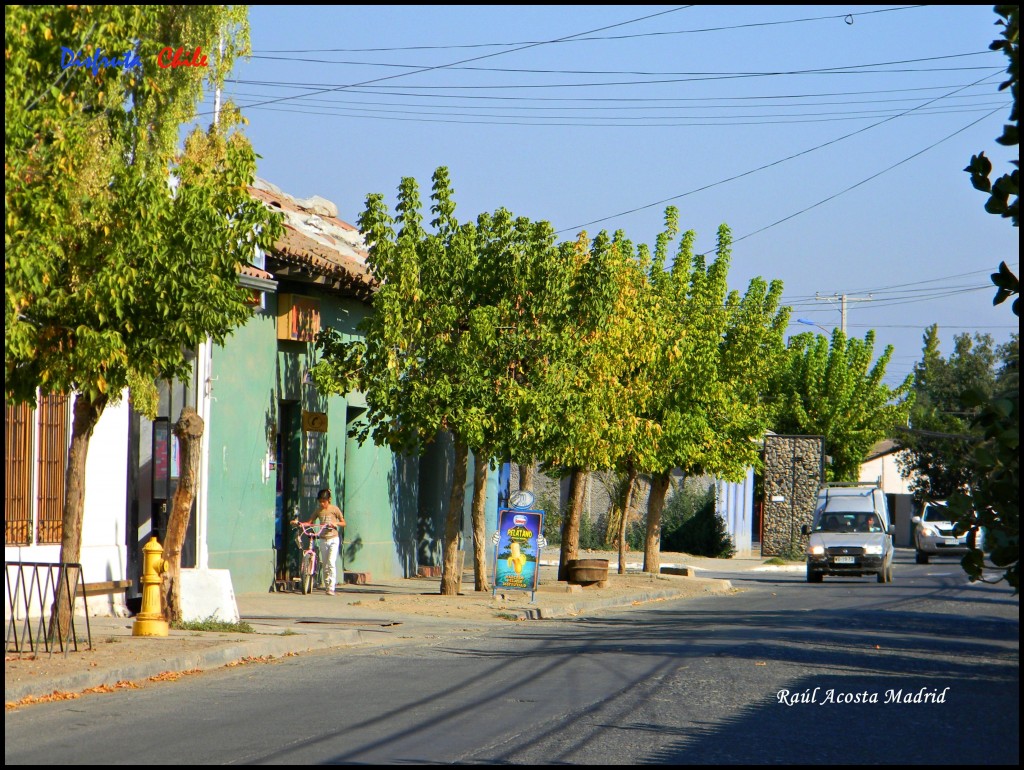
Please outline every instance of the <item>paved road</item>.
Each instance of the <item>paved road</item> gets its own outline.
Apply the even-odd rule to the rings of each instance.
[[[902,551],[894,585],[878,585],[873,578],[828,579],[821,585],[806,584],[801,573],[755,573],[729,576],[742,590],[732,595],[654,605],[581,620],[508,624],[498,632],[472,629],[378,650],[339,650],[186,678],[166,685],[10,712],[5,719],[6,763],[486,763],[490,764],[777,763],[1017,763],[1019,748],[1019,605],[1006,588],[967,584],[955,561],[918,566]]]

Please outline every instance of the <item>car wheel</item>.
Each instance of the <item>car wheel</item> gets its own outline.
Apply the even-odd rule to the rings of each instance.
[[[822,583],[824,577],[823,573],[813,571],[808,568],[806,576],[807,583]]]
[[[917,550],[915,559],[917,564],[929,564],[929,554]]]

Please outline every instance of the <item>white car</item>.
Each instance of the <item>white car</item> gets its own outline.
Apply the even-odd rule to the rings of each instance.
[[[912,517],[912,521],[915,525],[914,538],[916,553],[916,563],[921,564],[928,564],[931,556],[942,555],[963,555],[969,551],[974,540],[978,548],[983,548],[983,533],[966,532],[960,535],[956,534],[954,517],[944,501],[933,501],[925,504],[920,515]]]
[[[825,576],[858,576],[875,574],[879,583],[892,583],[894,548],[892,540],[894,528],[891,524],[885,495],[878,484],[858,483],[827,483],[820,489],[811,527],[805,524],[800,531],[809,538],[806,554],[807,583],[821,583]]]

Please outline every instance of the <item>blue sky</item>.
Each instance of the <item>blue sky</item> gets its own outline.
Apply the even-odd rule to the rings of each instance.
[[[848,302],[847,327],[852,336],[876,329],[878,354],[887,343],[895,346],[890,383],[908,373],[920,354],[922,329],[937,322],[947,352],[956,333],[980,331],[1004,342],[1018,325],[1007,304],[993,309],[988,275],[1002,260],[1019,269],[1018,231],[1005,220],[987,214],[963,170],[972,155],[984,149],[1001,171],[1016,154],[994,142],[1009,113],[1009,93],[997,91],[1005,77],[1006,57],[987,48],[999,34],[992,6],[605,6],[253,6],[250,11],[253,58],[238,65],[226,90],[251,122],[246,130],[260,156],[259,174],[297,197],[320,195],[337,203],[341,218],[354,223],[369,193],[383,193],[391,204],[402,176],[416,177],[426,198],[435,167],[449,167],[461,219],[504,206],[519,215],[550,221],[563,238],[621,228],[633,241],[653,243],[668,203],[680,208],[682,228],[696,230],[698,251],[713,250],[718,225],[728,223],[736,240],[729,285],[742,290],[753,276],[782,279],[794,315],[829,329],[841,323],[838,302],[815,299],[839,295],[872,300]],[[791,333],[813,329],[793,322]]]

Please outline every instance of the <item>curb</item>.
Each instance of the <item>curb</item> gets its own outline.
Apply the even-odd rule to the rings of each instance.
[[[295,634],[270,638],[246,640],[223,647],[214,647],[203,651],[173,655],[160,659],[128,664],[118,668],[87,671],[41,680],[27,680],[23,682],[5,682],[5,702],[10,703],[29,696],[41,697],[57,691],[78,693],[89,688],[115,684],[121,681],[145,680],[165,672],[204,671],[215,669],[248,657],[256,658],[265,656],[278,657],[288,654],[340,646],[358,645],[364,641],[359,629],[305,634]]]
[[[277,631],[259,631],[249,639],[227,640],[221,645],[199,650],[177,653],[170,651],[168,655],[104,668],[15,681],[5,681],[5,702],[11,704],[28,697],[42,698],[55,692],[80,693],[87,689],[104,686],[112,687],[123,681],[141,682],[167,672],[208,671],[248,658],[280,657],[285,655],[339,647],[370,646],[382,643],[382,637],[377,632],[357,629],[308,630],[296,631],[294,623],[280,618],[281,625],[271,623],[266,627]],[[540,620],[581,617],[595,611],[629,607],[648,602],[694,598],[694,586],[700,586],[699,593],[710,594],[726,593],[732,589],[731,581],[723,579],[688,577],[684,583],[691,589],[687,591],[672,587],[638,591],[632,594],[606,598],[582,595],[578,600],[507,610],[517,620]],[[540,601],[550,601],[550,597],[543,597]]]
[[[543,606],[518,611],[519,620],[539,620],[572,617],[577,617],[589,611],[633,606],[642,603],[679,598],[692,598],[692,594],[670,589],[645,592],[626,597],[608,599],[590,599],[580,604],[572,603],[559,607],[547,607]],[[732,587],[730,580],[697,578],[688,578],[688,583],[704,583],[704,593],[727,593]]]

